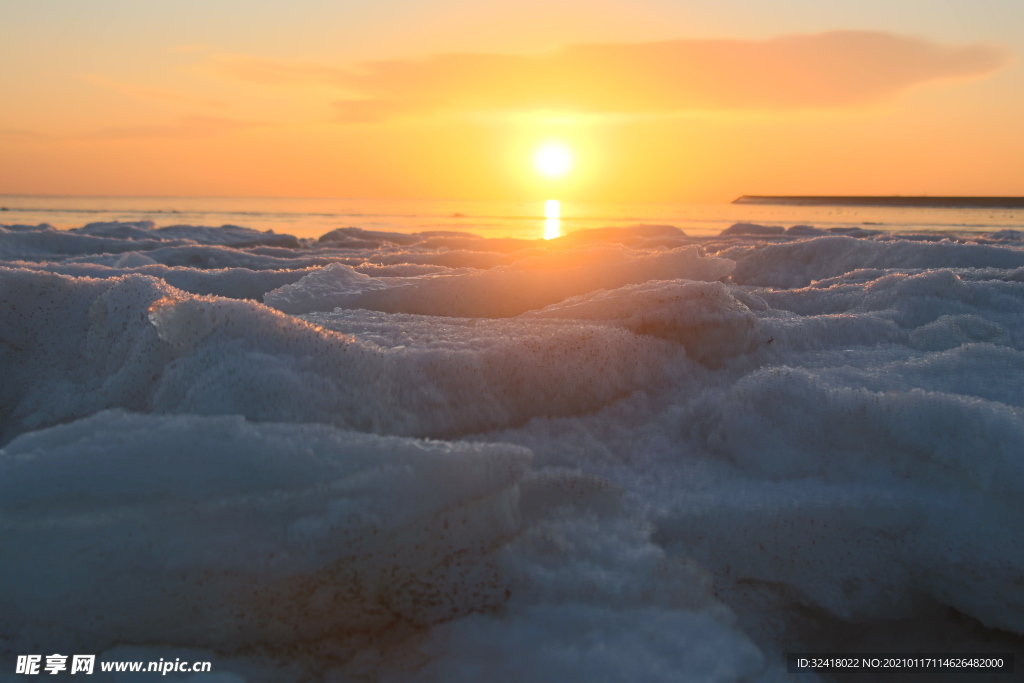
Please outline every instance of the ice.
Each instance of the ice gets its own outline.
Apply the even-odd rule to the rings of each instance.
[[[320,425],[251,424],[238,417],[154,416],[109,411],[69,424],[24,435],[0,451],[0,499],[4,516],[4,553],[0,565],[6,583],[18,589],[3,595],[0,626],[20,651],[43,638],[49,647],[93,651],[119,643],[157,643],[231,650],[255,643],[285,644],[334,632],[378,631],[401,621],[427,624],[505,601],[505,585],[483,559],[517,530],[516,485],[530,458],[527,450],[510,446],[416,441],[347,432]]]
[[[114,268],[136,268],[149,265],[156,265],[157,263],[154,259],[138,252],[127,252],[119,257],[114,264]]]
[[[25,306],[0,311],[0,319],[11,332],[5,340],[3,400],[7,408],[0,426],[4,438],[29,430],[87,416],[98,409],[119,407],[159,412],[242,415],[255,420],[325,423],[379,433],[442,437],[521,424],[533,417],[572,414],[589,410],[687,371],[681,350],[669,342],[615,328],[570,322],[503,329],[488,335],[472,334],[455,348],[401,345],[386,349],[368,341],[326,330],[251,302],[190,296],[152,277],[134,275],[103,280],[77,279],[25,269],[5,271],[0,294]]]
[[[85,254],[122,254],[126,252],[148,250],[164,246],[168,243],[157,238],[130,240],[114,237],[95,236],[87,234],[77,234],[66,231],[48,230],[42,225],[39,230],[22,230],[23,226],[0,226],[0,259],[13,260],[44,261]]]
[[[724,359],[750,351],[754,346],[759,335],[758,319],[748,306],[736,299],[722,283],[655,281],[639,285],[629,285],[610,291],[602,291],[571,298],[538,311],[526,313],[524,317],[544,317],[574,319],[594,319],[611,321],[633,332],[671,340],[682,344],[692,358],[701,362],[715,364]]]
[[[736,681],[750,679],[763,669],[763,661],[757,647],[707,615],[645,607],[620,611],[595,606],[573,605],[556,607],[534,607],[501,619],[476,615],[435,629],[434,640],[426,648],[435,659],[417,675],[416,680],[462,682],[486,680],[500,682],[538,681],[554,683],[567,680],[610,681],[640,680],[653,682],[690,681]]]
[[[200,268],[157,264],[144,254],[129,252],[111,266],[86,263],[38,263],[14,262],[0,263],[0,267],[14,267],[88,278],[112,279],[134,274],[151,276],[161,280],[174,287],[193,294],[222,296],[228,298],[262,300],[265,293],[299,280],[311,271],[306,268],[271,270],[254,270],[247,268]]]
[[[1008,230],[999,231],[986,235],[988,240],[1003,242],[1015,242],[1024,240],[1024,231],[1014,230]]]
[[[295,236],[275,234],[272,230],[262,232],[235,225],[224,225],[217,228],[201,226],[175,225],[159,228],[151,221],[112,221],[91,223],[81,228],[73,229],[68,232],[88,235],[133,240],[187,240],[201,244],[218,244],[242,248],[261,245],[294,248],[300,246]]]
[[[476,615],[434,629],[423,649],[433,660],[415,679],[424,681],[625,680],[669,681],[674,680],[714,681],[751,679],[764,670],[764,659],[756,645],[736,629],[734,615],[713,597],[708,575],[691,563],[668,556],[648,539],[649,531],[619,513],[615,488],[600,479],[550,467],[520,481],[522,515],[527,529],[498,554],[496,562],[510,582],[510,599],[501,615]]]
[[[610,289],[654,279],[717,280],[729,275],[734,265],[730,260],[706,257],[697,246],[649,253],[636,253],[624,248],[603,246],[577,249],[521,259],[510,266],[482,271],[404,278],[363,278],[338,264],[312,274],[292,285],[287,285],[266,295],[265,303],[288,313],[298,314],[342,308],[360,308],[388,312],[463,317],[504,317],[516,315],[598,289]]]
[[[737,223],[722,231],[721,236],[749,235],[760,236],[782,236],[787,230],[780,226],[766,226],[757,224],[745,223]]]
[[[897,648],[919,652],[1024,651],[1024,253],[1018,233],[898,235],[872,228],[742,227],[706,240],[654,225],[581,231],[551,241],[490,239],[438,230],[410,235],[343,227],[314,242],[248,230],[119,222],[60,232],[47,225],[0,227],[0,651],[11,654],[76,647],[102,655],[181,652],[213,662],[226,681],[534,681],[783,681],[786,652]]]
[[[900,269],[963,268],[967,267],[980,268],[990,267],[1011,269],[1024,266],[1024,251],[979,244],[960,244],[951,242],[927,243],[906,240],[874,241],[842,236],[833,236],[781,244],[767,244],[747,253],[741,258],[737,258],[737,266],[733,278],[736,283],[783,288],[805,287],[815,281],[840,276],[853,270],[862,268]]]
[[[323,235],[317,240],[319,244],[325,244],[337,247],[347,247],[363,249],[380,247],[384,243],[403,245],[409,245],[423,241],[424,237],[423,233],[409,235],[397,233],[374,231],[369,231],[354,227],[346,227],[333,230]]]
[[[664,225],[641,224],[628,227],[586,229],[578,230],[556,238],[543,247],[539,247],[534,240],[507,238],[483,238],[467,232],[441,231],[428,231],[410,234],[366,230],[354,227],[336,229],[321,236],[318,240],[318,244],[341,248],[374,249],[387,245],[418,246],[431,249],[442,249],[515,253],[530,249],[546,250],[552,247],[560,249],[588,245],[609,243],[635,247],[655,248],[659,246],[675,247],[686,241],[686,234],[676,226]]]

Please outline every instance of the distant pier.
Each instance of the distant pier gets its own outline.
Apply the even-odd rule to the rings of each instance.
[[[773,196],[743,195],[731,203],[738,204],[817,206],[867,206],[890,207],[941,208],[1024,208],[1024,197],[962,196],[936,196],[932,197],[916,196]]]

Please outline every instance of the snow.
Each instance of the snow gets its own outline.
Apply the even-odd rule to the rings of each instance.
[[[388,312],[460,317],[506,317],[516,315],[599,289],[613,289],[654,279],[717,280],[727,275],[735,265],[729,260],[704,256],[698,246],[639,253],[624,247],[599,246],[574,249],[523,258],[511,265],[482,270],[401,278],[368,278],[341,264],[334,264],[309,275],[296,283],[284,286],[265,295],[265,304],[285,312],[296,314],[339,308],[358,308]]]
[[[172,642],[179,645],[235,649],[247,644],[269,642],[277,645],[320,636],[340,626],[356,632],[382,629],[395,620],[429,623],[503,600],[504,587],[482,559],[518,527],[515,484],[531,458],[527,450],[511,446],[420,441],[347,432],[320,425],[254,424],[239,417],[164,416],[105,411],[75,422],[21,436],[5,447],[0,491],[6,523],[2,574],[19,589],[4,599],[5,625],[21,649],[42,638],[52,647],[89,652],[125,642]],[[55,553],[69,560],[52,563]]]
[[[0,646],[5,658],[38,650],[97,652],[104,659],[159,658],[177,652],[212,661],[221,680],[540,681],[784,681],[786,652],[852,648],[858,639],[828,634],[884,634],[907,651],[1018,651],[1024,643],[1024,318],[1024,251],[1018,234],[897,236],[874,230],[838,235],[808,226],[763,230],[749,224],[697,241],[666,225],[589,231],[545,243],[446,233],[395,234],[344,228],[316,242],[231,227],[156,226],[140,222],[95,224],[64,233],[45,226],[0,226]]]

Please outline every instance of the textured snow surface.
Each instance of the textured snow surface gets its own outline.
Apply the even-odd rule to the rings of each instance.
[[[505,582],[485,562],[488,553],[518,529],[516,484],[531,459],[528,450],[516,446],[429,442],[354,433],[325,426],[246,422],[242,417],[164,416],[105,411],[76,422],[24,435],[6,446],[0,482],[6,541],[0,572],[19,589],[3,599],[5,624],[22,650],[41,639],[59,649],[92,651],[123,642],[161,642],[226,649],[267,642],[279,645],[322,636],[340,628],[358,632],[381,629],[397,620],[426,624],[504,601]]]
[[[1018,234],[934,236],[737,225],[715,238],[698,241],[667,225],[588,231],[550,241],[486,240],[464,233],[393,234],[341,228],[315,242],[232,226],[216,227],[99,223],[63,233],[46,226],[0,226],[0,646],[5,661],[25,652],[97,652],[101,659],[209,658],[222,681],[783,681],[786,652],[880,650],[933,652],[1024,651],[1024,246]]]

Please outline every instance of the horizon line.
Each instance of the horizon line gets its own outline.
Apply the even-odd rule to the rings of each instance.
[[[737,204],[862,206],[892,206],[946,208],[1024,208],[1024,196],[994,196],[912,195],[908,196],[902,195],[742,195],[730,203]]]

